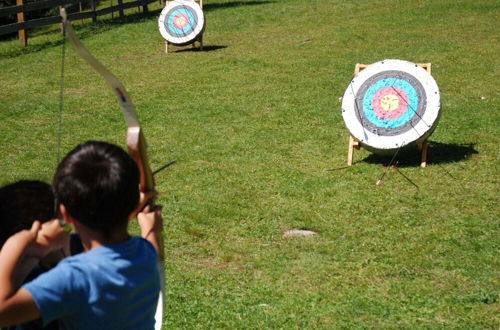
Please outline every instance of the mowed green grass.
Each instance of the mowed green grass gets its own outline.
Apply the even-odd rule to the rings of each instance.
[[[136,105],[148,141],[152,168],[157,168],[176,158],[177,163],[155,176],[165,219],[167,302],[164,329],[251,328],[297,329],[302,328],[499,328],[499,104],[500,4],[496,0],[342,1],[315,0],[243,1],[205,0],[205,51],[191,51],[190,47],[172,47],[173,52],[165,55],[163,40],[157,29],[157,14],[145,17],[131,13],[125,20],[102,20],[97,26],[75,23],[86,47],[123,81]],[[97,139],[124,145],[125,125],[115,97],[100,77],[67,46],[64,76],[64,105],[60,139],[57,133],[61,56],[61,36],[55,33],[31,35],[28,48],[21,51],[18,41],[0,41],[0,158],[1,184],[26,178],[50,181],[56,165],[58,140],[63,154],[82,141]],[[388,171],[381,186],[375,186],[390,159],[356,150],[354,167],[329,171],[346,165],[348,132],[343,124],[339,100],[348,86],[356,63],[372,63],[388,58],[432,63],[432,73],[441,89],[441,120],[431,139],[428,168],[420,169],[418,151],[398,155],[399,169],[418,186],[418,190],[394,169]],[[294,228],[315,230],[319,234],[305,238],[283,238],[283,231]]]

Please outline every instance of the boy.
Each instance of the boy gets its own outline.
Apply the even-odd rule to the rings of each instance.
[[[22,230],[30,229],[36,219],[45,224],[55,218],[54,205],[54,196],[51,186],[44,182],[32,180],[23,180],[1,187],[0,190],[0,250],[9,237]],[[29,274],[20,274],[15,279],[19,284],[24,278],[24,283],[28,282],[35,278],[40,274],[54,267],[68,253],[62,250],[57,250],[52,252],[43,258],[36,264],[34,269],[30,271],[31,264],[26,270]],[[51,330],[59,329],[57,321],[52,322],[44,327],[42,325],[42,321],[39,319],[27,323],[6,328],[4,330],[25,329],[42,329]]]
[[[0,254],[0,326],[24,322],[41,317],[45,323],[58,318],[63,329],[154,329],[154,316],[160,288],[159,274],[156,266],[157,250],[156,232],[161,224],[160,209],[152,210],[148,207],[137,215],[142,232],[148,241],[139,237],[131,237],[127,230],[128,219],[136,215],[134,211],[139,203],[139,175],[137,166],[133,159],[119,147],[103,142],[90,141],[75,148],[61,162],[56,172],[53,185],[58,204],[58,208],[64,222],[69,223],[80,236],[85,252],[64,259],[54,268],[18,289],[11,280],[22,261],[40,258],[51,250],[61,248],[64,231],[60,228],[40,229],[40,222],[35,222],[31,229],[23,231],[9,238]],[[139,205],[145,205],[144,197]]]
[[[11,184],[6,185],[0,188],[0,249],[8,238],[14,234],[22,230],[31,228],[34,220],[38,220],[44,222],[55,218],[54,209],[54,196],[51,186],[45,182],[30,180],[22,180]]]

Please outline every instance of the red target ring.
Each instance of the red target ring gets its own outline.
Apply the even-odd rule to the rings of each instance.
[[[384,87],[377,92],[374,97],[372,101],[372,106],[374,111],[380,119],[392,119],[400,117],[408,108],[408,96],[404,90],[400,88],[396,87]]]

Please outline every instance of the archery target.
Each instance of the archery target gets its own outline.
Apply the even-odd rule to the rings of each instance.
[[[345,123],[352,136],[359,140],[364,147],[372,151],[389,151],[420,142],[429,136],[435,128],[439,119],[440,97],[438,86],[432,76],[424,69],[414,63],[400,60],[385,60],[368,66],[355,77],[350,83],[344,94],[342,104],[342,114]]]
[[[199,5],[193,1],[189,0],[174,0],[176,1],[169,2],[161,12],[158,23],[161,35],[170,43],[178,45],[183,45],[191,43],[197,39],[204,29],[205,21],[203,12]]]

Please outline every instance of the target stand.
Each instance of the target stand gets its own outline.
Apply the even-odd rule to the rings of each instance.
[[[165,41],[165,53],[169,53],[169,45],[183,46],[191,44],[193,48],[196,47],[196,42],[198,42],[200,50],[203,50],[203,34],[205,26],[205,19],[203,11],[203,0],[175,0],[166,2],[165,6],[160,15],[158,22],[159,26],[159,30]]]
[[[439,119],[440,99],[439,89],[431,74],[431,63],[421,63],[417,64],[399,60],[386,60],[369,65],[363,64],[356,64],[353,78],[342,99],[342,113],[344,121],[350,133],[348,148],[347,166],[352,166],[354,150],[358,150],[362,147],[374,153],[385,154],[393,154],[404,148],[415,146],[421,151],[421,167],[426,167],[428,146],[427,140],[434,130]]]

